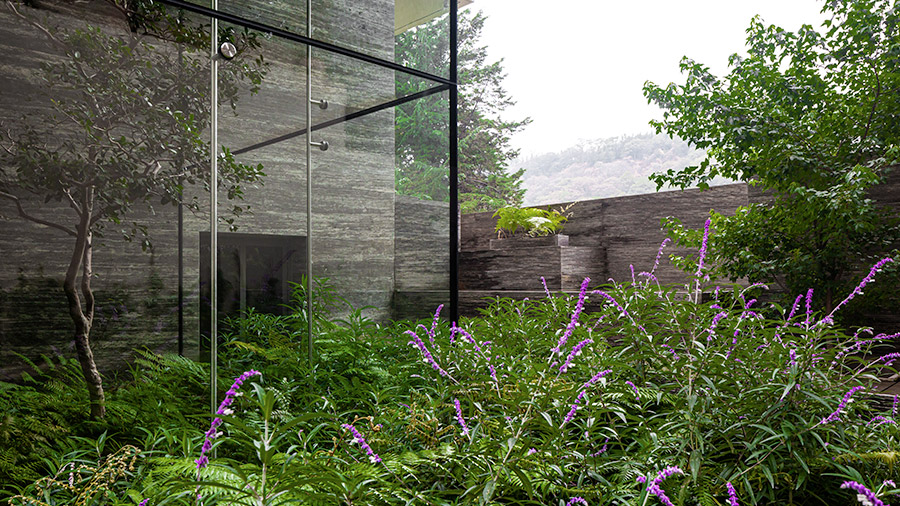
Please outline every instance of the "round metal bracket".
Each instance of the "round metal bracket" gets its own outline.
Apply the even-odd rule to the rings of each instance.
[[[225,41],[221,44],[218,51],[221,56],[227,60],[231,60],[236,56],[237,52],[237,48],[230,42]]]

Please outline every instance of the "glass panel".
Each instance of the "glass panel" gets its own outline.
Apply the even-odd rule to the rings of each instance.
[[[0,30],[5,47],[0,56],[0,118],[3,134],[0,145],[0,256],[0,378],[13,379],[32,367],[17,354],[41,363],[40,355],[78,358],[76,343],[90,344],[97,369],[105,376],[126,368],[135,348],[197,356],[199,296],[197,230],[203,230],[204,206],[209,199],[204,183],[208,177],[210,94],[208,21],[153,4],[143,17],[130,17],[92,3],[64,9],[34,8],[31,4],[0,9]]]
[[[218,134],[221,150],[233,156],[220,159],[220,176],[227,174],[230,159],[234,171],[251,171],[259,175],[229,201],[229,184],[222,182],[219,186],[219,215],[217,291],[220,343],[235,339],[266,347],[272,343],[258,341],[261,337],[246,333],[254,318],[301,313],[306,309],[293,298],[306,272],[306,142],[305,127],[307,109],[306,86],[306,46],[220,22],[222,39],[235,42],[242,62],[222,61],[219,72],[220,99],[222,103],[218,119]],[[245,62],[260,62],[257,85],[250,90],[238,93],[238,106],[232,110],[229,97],[223,95],[232,88],[235,74]],[[305,346],[305,326],[296,322],[296,332],[292,334],[297,346]],[[209,261],[203,258],[201,265],[201,279],[205,287],[209,282]],[[201,249],[209,251],[210,237],[201,235]],[[204,334],[209,335],[210,321],[207,309],[203,323]]]
[[[426,317],[432,314],[437,306],[449,300],[449,190],[447,144],[448,96],[443,93],[314,131],[313,140],[329,142],[329,150],[313,153],[313,271],[315,276],[327,278],[329,284],[355,308],[369,307],[363,313],[374,319]],[[336,68],[342,73],[329,81],[345,83],[348,89],[378,91],[375,82],[387,87],[397,86],[395,82],[383,80],[379,67],[347,63]],[[414,184],[401,184],[404,195],[398,195],[397,175],[413,176]],[[350,100],[365,96],[349,93]],[[422,113],[421,119],[413,111]]]

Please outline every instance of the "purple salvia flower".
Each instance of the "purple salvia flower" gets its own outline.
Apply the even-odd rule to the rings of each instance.
[[[608,450],[608,444],[609,438],[606,438],[603,445],[600,449],[600,450],[596,452],[589,455],[589,457],[596,457],[604,453]]]
[[[581,497],[573,497],[567,502],[566,506],[573,506],[577,503],[579,503],[585,506],[589,506],[586,500]]]
[[[638,389],[633,382],[625,380],[625,384],[631,387],[635,395],[636,400],[639,400],[639,394]]]
[[[582,389],[587,389],[598,381],[602,378],[608,374],[612,372],[612,369],[606,369],[596,374],[587,382],[582,386]]]
[[[550,292],[547,286],[545,278],[543,276],[540,278],[545,292],[548,299],[552,297]]]
[[[885,362],[885,365],[888,366],[892,365],[893,361],[897,360],[900,356],[900,352],[893,352],[895,353],[890,353],[879,358],[874,361],[873,364],[879,362]]]
[[[843,489],[849,488],[857,492],[860,497],[860,502],[864,502],[861,498],[865,498],[870,506],[886,506],[884,502],[879,499],[874,493],[863,485],[854,481],[846,481],[839,487]]]
[[[791,367],[796,366],[797,362],[797,357],[795,348],[791,348],[789,352],[790,361],[790,365]]]
[[[729,496],[728,503],[729,506],[739,506],[737,499],[736,490],[730,482],[726,482],[726,488],[728,492]]]
[[[786,317],[786,322],[790,321],[795,315],[797,310],[799,309],[799,305],[800,303],[803,298],[803,294],[799,294],[796,298],[793,304],[790,312],[787,318]]]
[[[584,392],[583,390],[576,399],[576,401],[572,404],[570,409],[560,426],[561,428],[571,421],[574,417],[579,407],[579,402],[583,396]]]
[[[565,362],[560,366],[559,371],[561,373],[565,373],[571,364],[572,360],[580,354],[582,350],[585,346],[594,342],[590,337],[578,343],[571,351],[568,356]]]
[[[636,280],[635,272],[633,264],[630,264],[630,267],[632,279],[633,284],[637,285]]]
[[[757,303],[757,299],[752,299],[747,302],[746,303],[744,309],[749,309],[756,301]]]
[[[456,322],[453,322],[451,326],[449,342],[452,346],[455,343],[456,337],[459,330],[460,329],[456,326]]]
[[[527,455],[529,455],[529,456],[534,454],[538,452],[537,451],[535,448],[531,448],[527,451]]]
[[[818,424],[826,424],[840,419],[840,413],[846,406],[849,402],[853,394],[860,390],[865,388],[862,386],[857,386],[848,391],[844,396],[838,406],[836,410],[827,417],[823,418]]]
[[[868,426],[875,422],[875,426],[872,428],[876,428],[881,425],[886,424],[897,424],[894,420],[879,415],[874,417],[866,425]]]
[[[714,300],[717,301],[719,300],[720,286],[716,286],[714,292]]]
[[[733,340],[731,346],[726,354],[725,358],[728,359],[732,353],[737,344],[738,338],[739,333],[740,335],[740,329],[735,329],[733,336]]]
[[[381,458],[373,451],[364,438],[352,424],[342,424],[341,427],[349,431],[353,436],[353,442],[357,443],[367,454],[371,463],[377,463],[381,462]]]
[[[812,298],[814,290],[810,288],[807,293],[806,298],[806,318],[804,324],[807,328],[812,322]]]
[[[458,399],[454,399],[455,406],[456,410],[457,420],[462,428],[462,434],[467,436],[469,434],[469,430],[467,426],[463,417],[460,402]]]
[[[850,295],[837,305],[826,318],[829,322],[832,321],[832,316],[842,307],[858,295],[863,295],[863,288],[869,283],[874,281],[875,274],[881,271],[881,270],[886,264],[894,261],[891,257],[886,257],[878,262],[871,268],[869,273],[853,291]]]
[[[655,494],[661,503],[667,506],[674,506],[670,499],[667,496],[664,491],[659,485],[665,479],[675,474],[683,474],[682,470],[675,466],[671,466],[664,469],[658,473],[657,477],[652,480],[647,489],[649,493]]]
[[[551,350],[552,352],[557,354],[561,353],[561,350],[573,332],[576,326],[584,305],[584,301],[587,288],[590,281],[590,277],[586,277],[582,283],[577,304],[569,324],[560,339],[556,347]]]
[[[653,274],[658,267],[662,256],[663,250],[670,240],[667,236],[662,242],[660,246],[652,269],[649,274]]]
[[[639,476],[636,478],[636,482],[639,483],[643,484],[646,483],[646,477],[644,476]]]
[[[896,485],[894,481],[892,480],[886,480],[883,482],[883,486],[887,487],[888,486],[896,488]]]
[[[456,382],[445,370],[441,368],[427,348],[423,341],[417,336],[415,332],[408,330],[403,333],[410,335],[413,339],[407,343],[418,347],[423,357],[423,361],[431,365],[434,370],[438,371],[440,375],[447,377],[452,381]]]
[[[239,390],[243,383],[251,377],[261,375],[260,372],[251,369],[243,373],[235,379],[232,386],[226,393],[225,397],[220,404],[216,414],[227,416],[233,414],[233,410],[230,407],[239,394]],[[199,470],[208,466],[209,460],[207,453],[212,449],[212,440],[218,437],[222,433],[217,430],[223,422],[221,418],[215,417],[212,422],[209,429],[205,434],[204,442],[201,448],[200,457],[195,462],[199,477]]]
[[[640,276],[647,277],[649,281],[650,280],[655,281],[658,285],[659,281],[658,279],[653,273],[644,271],[637,274]]]
[[[483,353],[482,347],[478,344],[477,340],[472,336],[468,332],[461,328],[455,328],[456,332],[460,335],[464,337],[474,346],[475,350],[479,353]]]
[[[707,330],[708,334],[707,340],[710,341],[712,340],[714,335],[714,331],[720,321],[728,315],[728,313],[724,311],[718,313],[714,316],[713,320],[710,326]]]
[[[432,325],[428,334],[430,338],[432,343],[434,343],[435,334],[437,326],[439,320],[439,316],[441,311],[444,306],[442,304],[437,307],[433,320]]]
[[[707,218],[704,228],[704,232],[702,240],[701,248],[699,252],[699,256],[698,267],[696,275],[699,279],[703,267],[703,263],[707,254],[708,244],[709,231],[711,220],[710,218]]]
[[[149,498],[145,499],[144,499],[137,505],[140,506],[147,506],[149,502]]]
[[[661,347],[665,348],[670,352],[671,352],[675,361],[679,361],[679,357],[676,351],[669,345],[665,343],[664,343],[660,345],[662,346]]]
[[[499,381],[496,374],[495,368],[490,364],[488,364],[489,371],[490,375],[496,384],[499,385]]]

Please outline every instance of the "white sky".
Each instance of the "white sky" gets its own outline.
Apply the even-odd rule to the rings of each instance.
[[[677,66],[682,56],[687,56],[709,67],[717,75],[727,74],[727,57],[734,52],[744,53],[746,30],[752,17],[758,13],[766,23],[794,31],[805,23],[820,28],[822,0],[476,0],[469,8],[481,9],[487,16],[482,38],[492,61],[503,58],[507,76],[503,85],[518,104],[506,113],[509,120],[530,116],[534,122],[513,138],[513,146],[522,149],[522,155],[562,150],[582,140],[652,132],[647,120],[661,116],[659,108],[648,104],[642,94],[643,83],[648,80],[660,85],[683,81]]]

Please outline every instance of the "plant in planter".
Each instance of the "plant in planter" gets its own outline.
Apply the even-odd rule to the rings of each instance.
[[[514,236],[521,228],[528,237],[542,237],[554,234],[559,234],[563,228],[563,223],[567,221],[569,215],[568,210],[575,204],[571,204],[558,210],[550,209],[505,207],[498,210],[492,215],[498,219],[495,229],[499,238]]]

